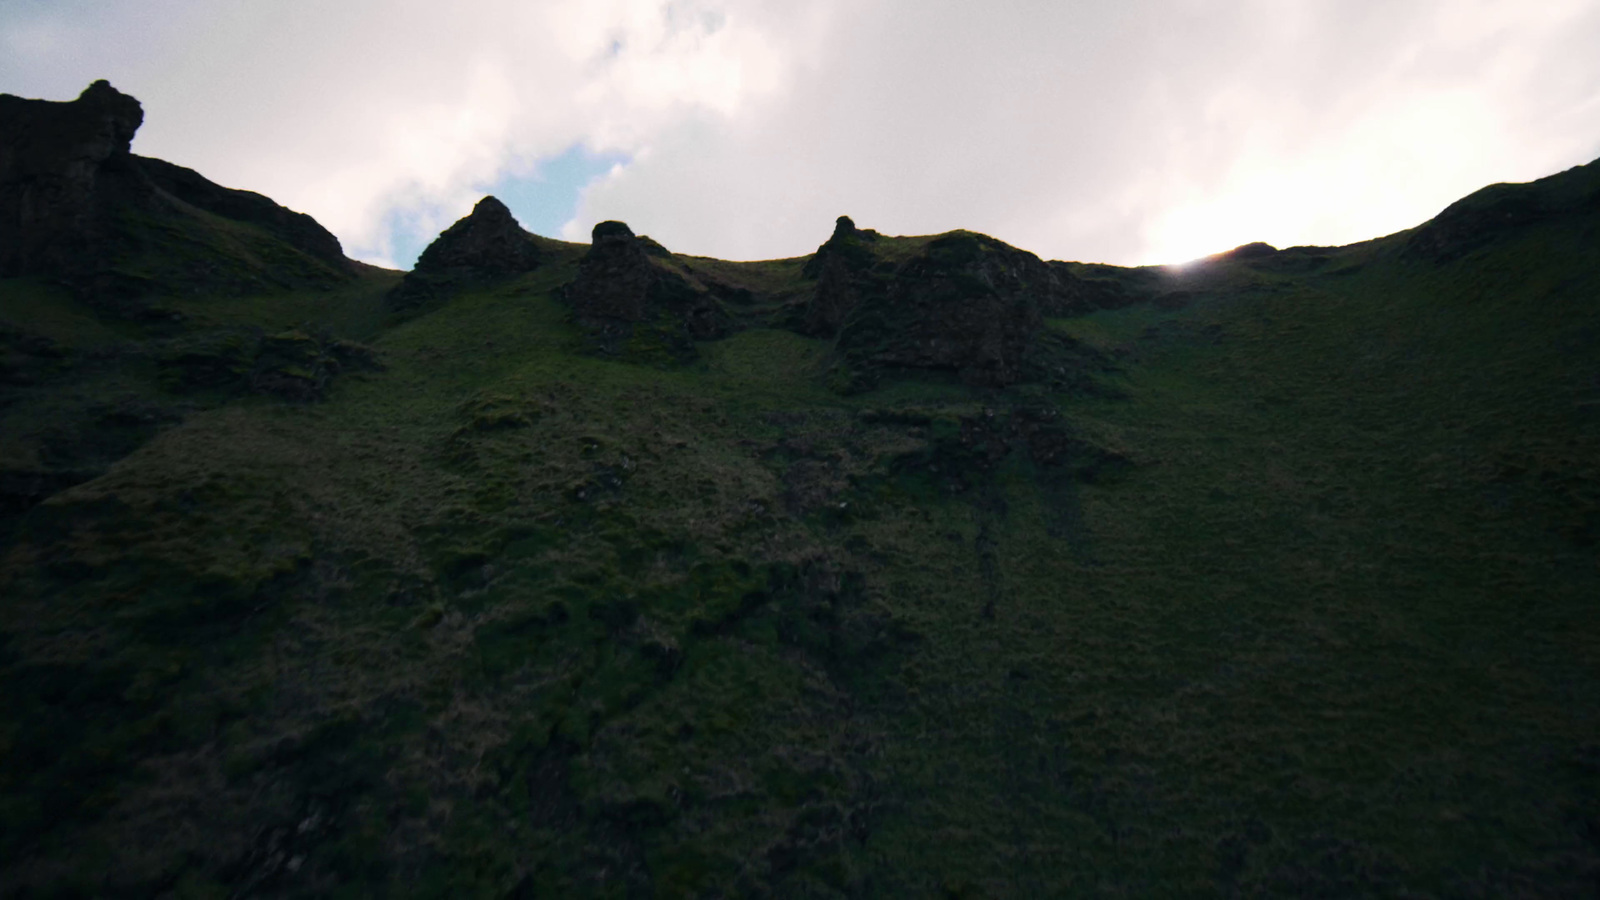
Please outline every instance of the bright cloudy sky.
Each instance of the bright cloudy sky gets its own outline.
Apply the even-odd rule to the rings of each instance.
[[[100,76],[141,100],[147,114],[134,151],[190,166],[226,186],[251,188],[319,219],[358,258],[406,268],[424,244],[489,191],[502,197],[530,230],[585,241],[593,222],[616,217],[682,252],[745,260],[806,254],[827,237],[838,214],[892,235],[975,229],[1051,258],[1132,264],[1179,261],[1258,239],[1278,245],[1348,243],[1410,227],[1487,182],[1530,180],[1600,156],[1600,0],[721,0],[79,0],[0,0],[0,92],[67,100]]]

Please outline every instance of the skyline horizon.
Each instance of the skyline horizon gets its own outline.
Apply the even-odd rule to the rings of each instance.
[[[840,209],[888,234],[930,234],[970,228],[1047,257],[1130,265],[1177,264],[1258,240],[1278,246],[1338,246],[1406,230],[1486,184],[1530,181],[1600,158],[1600,62],[1585,50],[1600,38],[1600,9],[1579,0],[1558,0],[1533,9],[1505,0],[1250,4],[1179,0],[1076,4],[1070,10],[1018,3],[976,13],[955,4],[817,2],[799,11],[768,0],[547,0],[534,4],[479,0],[445,21],[417,0],[359,0],[337,10],[218,8],[188,0],[147,0],[106,10],[84,0],[20,0],[0,12],[0,91],[61,101],[100,76],[141,99],[151,112],[137,149],[309,213],[337,236],[353,258],[401,268],[483,194],[499,195],[530,230],[566,240],[586,240],[588,224],[607,219],[635,220],[682,253],[743,260],[782,258],[811,245]]]

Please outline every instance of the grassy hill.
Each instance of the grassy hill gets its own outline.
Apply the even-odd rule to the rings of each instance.
[[[818,281],[811,257],[743,264],[652,251],[652,265],[713,296],[732,327],[686,354],[657,354],[643,325],[627,343],[597,346],[567,302],[585,248],[552,249],[534,271],[460,285],[403,309],[386,300],[401,274],[366,268],[324,289],[167,298],[171,322],[115,317],[39,279],[0,280],[0,763],[0,893],[7,897],[502,896],[1284,896],[1593,897],[1600,874],[1600,198],[1595,164],[1528,186],[1487,188],[1416,230],[1345,248],[1238,251],[1177,271],[1050,263],[1079,292],[1038,310],[1038,343],[1017,379],[998,384],[915,364],[857,377],[874,356],[795,326]],[[866,237],[888,311],[909,266],[938,252],[1010,252],[960,232],[934,238]]]

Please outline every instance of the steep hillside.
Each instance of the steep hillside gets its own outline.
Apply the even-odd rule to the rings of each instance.
[[[321,395],[335,372],[373,366],[370,352],[332,334],[375,335],[384,291],[400,276],[345,259],[337,239],[309,216],[283,208],[260,194],[220,187],[190,169],[130,153],[131,140],[144,119],[140,103],[100,80],[72,102],[53,102],[0,95],[0,538],[9,534],[17,516],[66,486],[96,477],[156,433],[194,413],[247,393],[303,400]]]
[[[980,234],[890,238],[841,220],[815,255],[741,264],[681,255],[609,222],[584,246],[526,235],[496,200],[446,231],[408,275],[354,269],[333,290],[203,291],[163,299],[181,320],[140,322],[32,277],[0,280],[0,412],[11,512],[0,551],[0,896],[1593,896],[1600,870],[1600,268],[1594,164],[1530,185],[1496,185],[1412,231],[1345,248],[1244,247],[1178,271],[1049,262]]]

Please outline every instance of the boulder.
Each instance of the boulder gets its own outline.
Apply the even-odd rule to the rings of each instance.
[[[816,291],[804,309],[799,329],[804,334],[821,337],[835,337],[847,317],[861,302],[865,295],[883,287],[882,282],[893,273],[893,264],[879,262],[871,247],[880,239],[876,231],[860,231],[849,216],[839,216],[834,231],[803,269],[803,276],[817,279]]]

